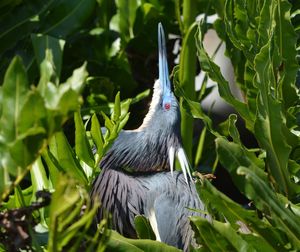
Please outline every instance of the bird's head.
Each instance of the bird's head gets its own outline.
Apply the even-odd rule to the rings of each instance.
[[[158,24],[158,46],[159,50],[158,54],[159,62],[159,79],[155,81],[152,100],[150,106],[148,114],[145,117],[143,123],[138,130],[145,130],[147,129],[152,131],[156,129],[170,131],[170,130],[177,134],[180,134],[180,112],[178,102],[172,91],[169,75],[167,56],[165,37],[164,31],[161,23]]]

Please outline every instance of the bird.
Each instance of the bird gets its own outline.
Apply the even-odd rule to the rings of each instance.
[[[91,195],[92,199],[101,202],[97,215],[98,222],[110,213],[112,221],[112,228],[128,238],[138,238],[133,224],[135,216],[142,215],[148,218],[157,240],[184,250],[189,251],[189,245],[193,240],[193,232],[190,225],[189,216],[208,217],[200,211],[194,211],[190,209],[204,210],[205,206],[200,199],[191,175],[189,161],[182,145],[180,124],[181,122],[179,104],[171,88],[167,58],[165,36],[162,24],[158,23],[158,39],[159,77],[154,84],[152,99],[147,113],[140,127],[133,130],[122,130],[110,148],[100,162],[101,171],[92,186]],[[174,166],[176,156],[180,164],[182,172],[175,171]]]

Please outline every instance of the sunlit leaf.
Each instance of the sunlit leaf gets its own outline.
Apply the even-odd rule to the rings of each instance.
[[[95,162],[94,161],[94,157],[88,139],[86,135],[86,131],[81,117],[78,111],[74,113],[75,129],[75,151],[78,157],[87,164],[91,167],[94,167]]]
[[[144,217],[145,216],[139,215],[137,216],[136,216],[134,220],[135,226],[136,231],[139,239],[148,239],[155,240],[155,235],[151,227],[149,220]]]
[[[108,242],[107,246],[107,250],[110,251],[123,251],[150,252],[154,251],[157,252],[166,252],[170,251],[171,252],[180,251],[180,250],[176,248],[157,241],[137,239],[129,239],[122,236],[116,232],[112,230],[112,234]]]
[[[87,183],[87,179],[85,174],[82,169],[78,160],[76,159],[75,154],[68,142],[63,132],[57,132],[52,138],[49,145],[50,149],[50,151],[54,157],[55,157],[59,164],[64,170],[67,174],[69,174],[81,182],[81,183],[85,184]]]

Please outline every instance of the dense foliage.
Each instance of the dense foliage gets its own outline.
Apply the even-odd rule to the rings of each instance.
[[[194,251],[300,251],[300,180],[299,124],[300,120],[299,77],[299,65],[300,5],[297,1],[277,0],[221,0],[217,1],[201,0],[171,0],[167,1],[151,0],[71,0],[29,1],[15,0],[0,2],[0,83],[0,158],[0,251],[15,251],[19,249],[32,249],[36,251],[105,251],[176,251],[177,249],[155,241],[154,236],[147,220],[140,216],[136,218],[136,228],[140,239],[134,240],[125,238],[109,229],[109,219],[104,219],[97,227],[93,225],[93,218],[98,205],[92,206],[88,194],[92,181],[99,172],[99,162],[122,128],[137,125],[146,111],[144,99],[157,76],[157,23],[162,22],[167,32],[172,35],[168,42],[168,48],[172,49],[176,40],[181,43],[179,67],[175,67],[172,74],[175,92],[180,100],[182,115],[182,135],[186,151],[195,170],[199,170],[199,164],[204,163],[209,167],[208,172],[213,173],[222,165],[229,173],[236,187],[249,201],[249,209],[244,208],[223,194],[201,175],[196,184],[201,196],[213,218],[212,222],[196,217],[190,218],[198,246]],[[236,82],[243,95],[243,100],[238,100],[232,93],[219,68],[207,54],[203,45],[204,36],[209,29],[214,29],[226,46],[226,55],[233,64]],[[215,81],[221,97],[237,111],[219,125],[201,109],[200,103],[212,89],[205,85],[208,77]],[[257,140],[258,148],[250,148],[243,143],[236,124],[238,120],[243,120],[249,133]],[[194,80],[198,70],[198,63],[207,76],[198,92],[194,91]],[[199,118],[204,124],[200,137],[192,133],[192,125]],[[218,14],[218,19],[213,23],[207,23],[207,15]],[[200,14],[205,15],[199,24],[194,19]],[[102,134],[100,125],[107,127],[106,133]],[[177,57],[169,52],[169,62]],[[97,152],[92,151],[93,146],[97,146]]]

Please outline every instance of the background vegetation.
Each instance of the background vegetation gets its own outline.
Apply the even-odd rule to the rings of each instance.
[[[157,75],[157,23],[162,22],[168,34],[174,34],[167,42],[170,63],[180,54],[180,61],[173,71],[173,81],[176,93],[180,100],[182,115],[182,133],[185,147],[194,170],[216,173],[222,167],[228,171],[235,185],[249,203],[247,209],[233,201],[217,189],[207,179],[200,179],[197,184],[201,198],[206,204],[213,218],[212,223],[194,216],[191,221],[197,243],[203,245],[192,249],[196,251],[296,251],[300,249],[299,188],[300,171],[299,126],[299,61],[300,5],[298,1],[276,0],[221,0],[217,1],[201,0],[175,0],[171,1],[149,0],[112,1],[108,0],[62,0],[58,1],[12,0],[0,2],[0,80],[0,155],[0,251],[32,250],[37,251],[110,251],[172,251],[177,249],[155,241],[147,223],[141,216],[135,220],[140,240],[126,239],[108,228],[109,219],[105,219],[95,228],[92,223],[97,206],[91,206],[88,194],[93,179],[100,171],[97,164],[122,127],[132,128],[138,125],[146,112],[149,91]],[[219,68],[207,54],[203,46],[203,38],[208,29],[214,29],[226,46],[226,55],[233,64],[236,82],[243,95],[242,102],[234,97]],[[221,97],[237,111],[218,125],[212,116],[201,109],[200,102],[212,89],[206,87],[206,77],[199,92],[194,91],[194,80],[200,69],[216,82]],[[244,143],[236,126],[237,121],[244,121],[249,135],[256,139],[257,144],[255,148]],[[199,135],[192,132],[193,125],[201,121],[204,125]],[[212,14],[218,14],[218,19],[213,23],[208,23],[206,17]],[[176,41],[180,42],[181,50],[173,55],[172,50]],[[193,22],[200,13],[204,15],[201,23]],[[107,127],[107,132],[103,137],[99,125]],[[92,145],[97,145],[97,153],[92,152]]]

